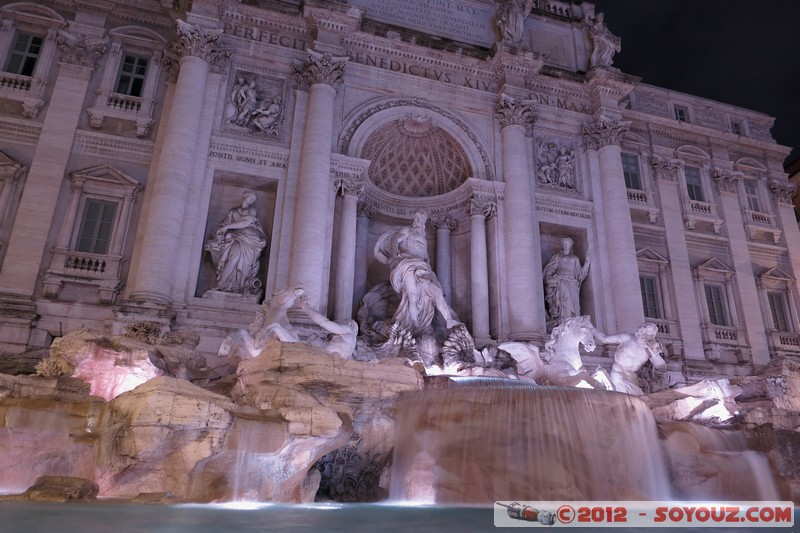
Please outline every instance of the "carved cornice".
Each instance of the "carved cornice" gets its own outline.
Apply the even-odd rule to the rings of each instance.
[[[313,50],[308,50],[308,56],[304,62],[297,60],[294,61],[294,66],[298,82],[301,88],[308,88],[317,84],[324,84],[335,87],[341,80],[345,66],[349,58],[333,56],[328,53],[320,53]]]
[[[795,184],[781,181],[774,178],[769,180],[768,184],[772,195],[773,201],[779,205],[793,206],[793,199],[796,193],[797,187]]]
[[[519,125],[528,128],[534,123],[535,118],[531,101],[515,99],[505,94],[501,94],[500,99],[496,106],[496,115],[500,123],[502,128],[514,125]]]
[[[713,168],[711,174],[715,182],[720,193],[733,194],[738,195],[739,191],[739,181],[742,177],[742,173],[718,168]]]
[[[605,118],[601,118],[597,121],[583,124],[583,134],[585,143],[589,149],[596,150],[609,145],[621,145],[623,135],[630,129],[631,121],[614,120]]]
[[[443,216],[437,217],[431,219],[431,223],[434,228],[438,230],[441,229],[446,229],[450,231],[455,230],[458,226],[458,220],[448,214]]]
[[[61,62],[77,66],[91,68],[95,68],[97,60],[105,53],[107,46],[105,40],[95,39],[88,39],[83,35],[74,36],[65,32],[61,32],[57,38],[57,44],[62,53]]]
[[[683,161],[676,159],[669,159],[655,155],[650,158],[650,163],[654,170],[654,175],[656,179],[661,180],[676,182],[680,171],[683,166]]]
[[[178,41],[174,50],[179,57],[191,56],[199,58],[208,63],[211,68],[218,71],[222,69],[231,55],[231,51],[222,48],[218,40],[224,31],[217,29],[208,29],[177,19],[177,28]]]

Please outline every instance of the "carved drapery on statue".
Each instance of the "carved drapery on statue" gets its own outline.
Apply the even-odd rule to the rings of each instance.
[[[566,319],[581,315],[580,302],[580,288],[582,283],[588,275],[590,264],[589,253],[586,253],[585,263],[581,265],[579,258],[572,253],[573,240],[568,237],[561,238],[562,250],[551,257],[543,271],[543,275],[545,286],[545,297],[549,319],[548,324],[552,326]]]
[[[256,200],[256,193],[248,190],[242,194],[242,205],[230,210],[227,215],[214,231],[211,238],[205,243],[205,250],[209,251],[215,268],[216,276],[216,284],[213,290],[246,295],[260,295],[261,283],[258,276],[261,255],[268,243],[266,235],[253,206]]]
[[[495,19],[498,31],[502,40],[514,44],[518,44],[523,40],[524,32],[524,22],[532,10],[534,4],[534,0],[506,0],[498,6]]]
[[[613,35],[608,29],[604,22],[604,13],[598,13],[595,17],[587,13],[585,20],[593,44],[593,48],[590,60],[590,67],[611,67],[614,54],[620,52],[621,48],[621,41],[619,37]]]

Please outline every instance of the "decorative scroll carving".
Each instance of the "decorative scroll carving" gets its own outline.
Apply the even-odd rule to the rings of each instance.
[[[532,103],[529,101],[521,101],[508,96],[502,93],[500,99],[496,107],[496,114],[502,128],[513,125],[520,125],[526,128],[533,124],[535,118],[534,116]]]
[[[554,139],[535,138],[535,142],[537,159],[536,164],[536,170],[537,180],[540,184],[569,189],[577,189],[577,185],[575,153],[571,147]]]
[[[349,195],[359,197],[363,194],[363,184],[352,180],[341,178],[339,178],[334,181],[334,187],[337,195],[345,196]]]
[[[436,229],[445,228],[451,231],[455,230],[458,226],[458,221],[453,217],[449,215],[437,217],[431,220],[432,226]]]
[[[653,168],[656,179],[676,182],[683,163],[680,160],[668,159],[658,156],[652,156],[650,159],[650,163]]]
[[[303,63],[295,59],[294,66],[299,84],[303,87],[309,87],[316,84],[325,84],[335,87],[341,80],[345,66],[349,58],[333,56],[328,53],[320,53],[313,50],[308,50],[308,57]]]
[[[788,205],[789,206],[793,205],[793,199],[796,193],[797,187],[796,185],[773,178],[769,182],[769,187],[772,193],[773,200],[778,204]]]
[[[106,52],[106,42],[94,39],[88,40],[83,34],[76,37],[62,32],[57,39],[57,44],[62,53],[62,62],[83,67],[95,68],[97,60]]]
[[[631,123],[630,121],[613,120],[602,117],[594,123],[585,123],[583,126],[583,135],[588,148],[594,150],[598,150],[603,147],[614,144],[619,146],[622,141],[622,136],[629,130]]]
[[[496,215],[497,207],[496,203],[475,198],[471,198],[467,211],[470,216],[483,216],[486,220]]]
[[[740,173],[730,171],[730,170],[715,168],[712,171],[712,176],[715,181],[720,192],[738,195],[739,189],[739,181],[741,177]]]
[[[176,47],[176,51],[180,57],[187,56],[197,57],[207,62],[212,69],[221,69],[230,57],[232,51],[223,49],[218,42],[223,30],[206,29],[195,25],[190,24],[182,20],[178,19],[177,24],[177,32],[179,40]]]

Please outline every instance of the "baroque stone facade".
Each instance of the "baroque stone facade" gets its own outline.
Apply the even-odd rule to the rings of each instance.
[[[513,13],[508,2],[397,0],[402,9],[385,10],[361,0],[338,4],[290,0],[226,2],[215,0],[110,2],[114,8],[70,0],[1,3],[0,151],[0,352],[11,354],[49,346],[53,339],[81,327],[121,334],[129,324],[147,320],[167,329],[191,328],[200,336],[199,353],[214,355],[227,334],[250,323],[262,297],[300,283],[315,310],[338,321],[354,318],[363,295],[388,279],[389,271],[371,254],[379,237],[392,227],[409,225],[415,212],[426,212],[429,255],[446,300],[480,345],[518,340],[542,343],[549,331],[544,267],[569,237],[579,265],[592,261],[573,303],[603,331],[635,331],[646,319],[658,325],[658,340],[665,348],[671,384],[694,382],[704,377],[746,374],[779,354],[800,354],[797,277],[800,272],[800,238],[791,203],[794,190],[780,164],[789,152],[769,135],[773,119],[758,112],[650,86],[611,66],[620,44],[591,4],[535,0]],[[247,290],[219,282],[219,265],[241,225],[262,229],[268,246],[253,247]],[[220,239],[214,262],[205,244],[214,234]],[[228,217],[248,190],[248,205]]]

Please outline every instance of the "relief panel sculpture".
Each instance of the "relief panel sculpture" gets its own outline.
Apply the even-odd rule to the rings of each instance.
[[[229,91],[229,100],[224,122],[226,129],[236,131],[243,131],[275,137],[279,136],[282,130],[284,114],[283,81],[254,73],[237,70],[232,78],[232,84]]]
[[[538,184],[547,187],[572,190],[580,190],[576,166],[576,156],[575,151],[566,141],[550,138],[535,138],[536,152],[536,174]]]

